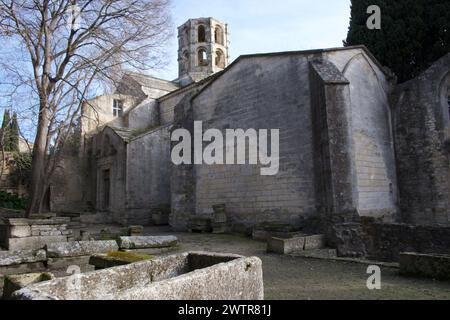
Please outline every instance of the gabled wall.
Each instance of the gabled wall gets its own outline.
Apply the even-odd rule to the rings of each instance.
[[[314,201],[311,116],[309,104],[308,61],[305,56],[285,57],[272,57],[250,58],[241,60],[203,90],[192,102],[193,120],[203,121],[204,129],[215,128],[220,130],[231,129],[280,129],[280,144],[281,164],[279,174],[275,176],[261,176],[259,166],[243,165],[210,166],[204,165],[195,166],[194,172],[195,184],[195,209],[197,215],[210,215],[214,204],[225,203],[230,221],[236,228],[249,227],[260,222],[271,221],[296,225],[300,224],[301,220],[314,212]]]
[[[356,178],[355,184],[357,195],[357,209],[360,216],[382,217],[386,219],[395,219],[398,211],[398,195],[391,111],[389,103],[389,97],[391,86],[386,76],[364,50],[360,49],[338,51],[330,55],[330,61],[334,61],[340,66],[342,74],[350,82],[351,127]]]

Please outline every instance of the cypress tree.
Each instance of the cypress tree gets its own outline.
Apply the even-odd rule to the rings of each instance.
[[[348,35],[343,45],[347,46],[364,44],[370,50],[381,63],[396,73],[401,83],[417,76],[439,58],[450,52],[450,0],[352,0],[350,25]],[[382,30],[369,30],[366,24],[370,14],[367,13],[367,8],[371,5],[378,5],[381,9]]]
[[[19,152],[19,127],[17,118],[17,114],[18,113],[14,112],[11,123],[10,129],[10,133],[9,140],[10,138],[9,145],[10,149],[9,151],[15,152]]]
[[[10,127],[11,121],[10,114],[9,110],[5,110],[3,118],[2,126],[1,131],[2,129],[2,140],[1,142],[3,146],[4,151],[10,151]]]

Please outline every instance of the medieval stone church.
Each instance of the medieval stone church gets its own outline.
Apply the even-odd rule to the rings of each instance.
[[[51,189],[51,209],[60,212],[95,212],[105,221],[126,224],[145,224],[150,222],[151,213],[161,207],[171,208],[170,223],[175,230],[185,230],[191,216],[211,216],[215,204],[225,204],[230,225],[235,230],[244,230],[262,222],[276,222],[300,226],[311,218],[350,214],[392,222],[401,222],[419,225],[450,226],[450,145],[449,141],[450,53],[417,78],[398,85],[394,76],[363,46],[302,51],[244,55],[229,64],[229,26],[211,18],[190,19],[178,29],[179,47],[179,78],[171,82],[136,73],[125,74],[115,93],[86,102],[82,114],[80,150],[76,156],[66,159]],[[280,129],[280,169],[276,176],[261,176],[259,165],[174,165],[171,160],[171,132],[178,128],[192,130],[194,121],[203,121],[203,129]]]

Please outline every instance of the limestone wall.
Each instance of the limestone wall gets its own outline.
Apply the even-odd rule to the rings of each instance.
[[[341,51],[334,53],[330,60],[342,65],[341,71],[350,83],[351,115],[351,128],[353,139],[353,149],[356,173],[357,207],[359,214],[363,216],[394,216],[397,211],[398,196],[393,136],[391,122],[391,112],[388,98],[390,91],[390,86],[385,76],[363,50],[355,51]],[[344,57],[348,59],[346,64],[342,64]]]
[[[159,109],[157,101],[153,99],[147,99],[139,105],[130,111],[126,116],[126,123],[128,128],[139,131],[140,130],[144,130],[150,128],[156,128],[159,124]]]
[[[184,91],[177,94],[174,94],[169,97],[162,99],[159,103],[159,107],[160,119],[161,125],[165,125],[170,123],[174,121],[174,112],[175,106],[190,92],[188,91]]]
[[[113,102],[115,99],[123,101],[124,113],[125,113],[135,106],[140,100],[136,97],[118,94],[111,95],[107,95],[101,96],[88,102],[83,105],[82,116],[82,134],[92,134],[97,132],[105,125],[114,121],[115,126],[125,126],[124,118],[115,117],[113,113]]]
[[[450,85],[450,53],[437,62],[417,78],[398,86],[394,96],[395,117],[394,121],[398,171],[400,190],[400,203],[404,220],[410,223],[428,225],[449,225],[450,220],[449,199],[450,195],[449,176],[450,172],[449,151],[449,120],[448,89]]]
[[[194,119],[203,121],[204,129],[213,128],[224,130],[228,128],[233,129],[280,129],[280,170],[276,176],[260,176],[260,166],[242,165],[212,166],[195,166],[196,191],[196,211],[198,215],[211,214],[213,204],[226,203],[230,221],[236,226],[250,226],[265,221],[274,221],[298,224],[301,216],[306,216],[314,211],[314,200],[311,113],[309,101],[308,70],[308,58],[300,56],[282,56],[244,59],[235,65],[204,90],[193,102]]]

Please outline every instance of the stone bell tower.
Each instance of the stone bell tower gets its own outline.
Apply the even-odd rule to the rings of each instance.
[[[199,81],[209,76],[214,73],[225,69],[229,63],[229,40],[228,25],[220,22],[212,18],[201,18],[197,19],[191,19],[178,28],[179,48],[178,56],[179,66],[179,77],[178,81],[183,85]]]

